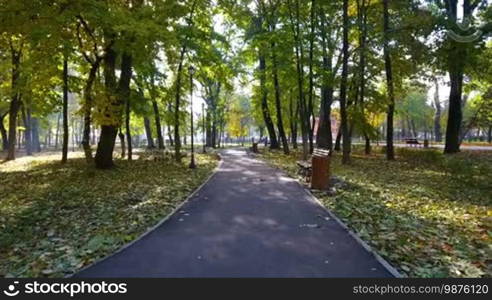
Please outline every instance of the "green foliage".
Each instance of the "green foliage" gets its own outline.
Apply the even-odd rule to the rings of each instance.
[[[252,119],[250,115],[250,105],[249,100],[246,96],[240,95],[234,95],[231,102],[230,107],[228,110],[229,113],[228,118],[228,125],[227,129],[229,136],[237,138],[246,137],[249,133],[252,123]]]

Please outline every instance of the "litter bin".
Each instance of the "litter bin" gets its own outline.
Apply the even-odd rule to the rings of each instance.
[[[429,148],[429,141],[430,140],[426,139],[424,141],[424,148],[427,148],[425,149]]]
[[[329,171],[330,165],[330,154],[328,150],[319,149],[315,149],[313,153],[312,160],[311,188],[318,190],[326,190],[329,188],[330,170]]]

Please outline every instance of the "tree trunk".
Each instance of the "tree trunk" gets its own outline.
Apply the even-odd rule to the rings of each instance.
[[[365,153],[366,155],[370,155],[371,153],[371,144],[370,139],[366,134],[365,136]]]
[[[155,147],[154,141],[153,141],[151,125],[150,120],[149,121],[148,117],[144,116],[144,125],[147,141],[147,149],[154,149]]]
[[[152,99],[152,101],[154,113],[155,124],[157,136],[158,146],[159,149],[165,149],[165,146],[163,137],[162,133],[160,116],[159,111],[158,105],[156,100],[154,99]]]
[[[300,7],[299,0],[295,0],[295,18],[289,1],[289,11],[292,30],[294,38],[295,57],[297,76],[297,81],[299,96],[299,118],[301,126],[301,130],[303,150],[303,160],[307,160],[309,152],[309,132],[310,128],[309,117],[309,113],[305,98],[304,87],[304,68],[303,64],[304,58],[304,52],[302,42],[300,24]]]
[[[278,77],[277,57],[276,56],[275,42],[271,41],[272,61],[272,72],[275,94],[275,101],[277,121],[277,124],[280,140],[281,138],[284,154],[289,154],[289,147],[284,128],[282,116],[282,111],[280,91],[280,87]],[[272,32],[274,32],[276,26],[272,25]]]
[[[315,4],[316,4],[315,0],[311,0],[310,19],[310,24],[309,51],[309,91],[308,108],[307,106],[308,114],[309,133],[308,131],[309,139],[309,153],[313,153],[314,147],[314,126],[315,122],[314,113],[314,73],[313,69],[314,53],[315,26]]]
[[[331,107],[333,100],[333,95],[334,91],[333,84],[333,76],[328,77],[327,73],[332,71],[332,58],[327,49],[328,45],[327,44],[326,21],[324,11],[321,6],[320,16],[321,22],[320,30],[321,30],[323,61],[323,78],[321,90],[321,100],[320,107],[318,128],[316,136],[316,143],[318,148],[333,150],[333,141],[331,123]]]
[[[81,142],[84,152],[87,163],[92,163],[93,157],[91,146],[91,114],[93,102],[92,94],[92,90],[93,84],[95,80],[100,63],[100,59],[98,57],[93,65],[92,64],[86,84],[84,90],[84,101],[85,99],[84,108],[84,120],[83,137]]]
[[[127,157],[129,161],[133,160],[133,144],[131,132],[130,119],[130,103],[129,97],[126,101],[125,110],[125,128],[126,138],[128,146],[128,155]],[[137,146],[138,148],[138,144],[137,142]]]
[[[413,133],[414,138],[418,138],[418,134],[414,119],[412,119],[414,118],[410,119],[410,122]]]
[[[451,88],[449,102],[449,107],[448,120],[446,132],[446,140],[444,153],[449,154],[456,153],[460,151],[460,133],[462,118],[462,105],[461,107],[462,97],[463,70],[450,70],[450,78]]]
[[[261,106],[263,118],[269,135],[270,141],[270,149],[278,149],[279,145],[278,141],[273,122],[271,118],[269,109],[268,104],[268,98],[266,83],[266,60],[263,54],[260,54],[259,59],[260,83],[262,96],[261,94]]]
[[[0,133],[2,140],[2,151],[7,151],[9,147],[8,146],[8,136],[7,131],[4,125],[4,118],[6,117],[7,113],[0,115]]]
[[[96,145],[96,127],[93,125],[91,129],[92,130],[91,137],[91,146]]]
[[[187,51],[187,40],[190,38],[187,34],[186,39],[181,48],[177,73],[176,86],[175,104],[174,111],[174,138],[175,158],[177,162],[181,162],[181,155],[180,151],[181,149],[180,126],[180,122],[179,118],[180,114],[181,90],[182,70],[183,68],[184,58]],[[193,16],[196,8],[197,0],[195,0],[192,5],[187,23],[190,28],[193,26]]]
[[[490,125],[488,129],[487,138],[487,140],[489,144],[492,143],[492,125]]]
[[[57,123],[55,139],[55,150],[58,150],[59,137],[60,129],[60,123],[62,114],[60,113],[58,113],[57,119]]]
[[[212,133],[211,140],[211,147],[215,149],[217,145],[217,123],[214,116],[216,114],[213,114],[212,117],[213,118],[212,120],[211,135]]]
[[[22,116],[24,128],[24,140],[26,152],[27,157],[28,156],[32,156],[32,140],[31,119],[31,110],[28,106],[28,108],[24,107],[27,106],[24,104],[22,108]]]
[[[174,142],[172,133],[170,125],[168,125],[167,128],[168,137],[171,148],[172,147],[174,146]]]
[[[364,135],[365,141],[365,154],[368,155],[371,153],[371,147],[370,140],[369,136],[367,132],[367,127],[370,125],[366,122],[365,111],[364,113],[366,79],[365,75],[366,71],[366,53],[367,27],[367,5],[365,0],[362,0],[361,2],[357,1],[358,11],[358,19],[360,36],[359,39],[360,49],[359,66],[360,70],[359,75],[359,95],[360,99],[359,104],[360,114],[362,118],[363,126],[362,130]]]
[[[297,128],[298,124],[297,120],[299,113],[298,109],[299,109],[298,103],[294,103],[293,99],[292,94],[290,95],[289,112],[290,127],[291,133],[291,142],[293,146],[294,150],[298,148],[297,141]]]
[[[212,147],[212,138],[211,119],[211,111],[210,106],[207,106],[206,123],[205,127],[206,133],[206,147]]]
[[[460,140],[462,121],[462,111],[466,99],[462,99],[464,72],[465,68],[465,64],[468,60],[467,47],[465,44],[449,39],[450,46],[448,51],[447,64],[451,87],[450,90],[448,120],[446,132],[446,137],[444,153],[449,154],[460,152]],[[464,0],[462,5],[463,9],[463,19],[467,20],[473,15],[473,11],[477,8],[479,2],[468,0]],[[451,20],[457,21],[458,0],[450,0],[445,7]]]
[[[18,127],[17,136],[18,136],[17,143],[17,148],[20,149],[21,149],[22,145],[22,142],[24,138],[23,135],[23,131],[21,131],[20,126],[21,128],[21,124],[20,120],[18,120],[17,129]]]
[[[62,111],[63,117],[63,130],[62,153],[62,158],[61,162],[66,164],[68,157],[69,131],[68,118],[68,59],[65,53],[63,63],[63,105]]]
[[[184,56],[186,52],[186,48],[184,45],[181,50],[180,59],[178,68],[177,72],[176,87],[175,101],[174,112],[174,139],[175,157],[176,161],[181,162],[181,154],[180,152],[181,148],[180,125],[180,113],[181,91],[181,84],[183,64],[184,60]]]
[[[51,124],[49,124],[49,126],[47,130],[47,132],[45,136],[45,141],[43,149],[46,150],[51,146],[52,135],[52,131]],[[38,126],[39,128],[39,123]]]
[[[9,111],[9,137],[8,146],[7,161],[15,159],[15,148],[17,137],[17,118],[18,112],[20,108],[21,102],[21,94],[19,90],[20,64],[22,53],[21,49],[17,51],[14,48],[12,44],[11,47],[12,74],[11,83],[11,88],[13,92],[10,104]]]
[[[112,49],[107,49],[104,60],[104,72],[106,89],[108,93],[116,94],[116,102],[111,104],[114,106],[119,107],[126,105],[130,92],[130,83],[132,75],[132,56],[126,53],[122,54],[121,65],[121,73],[117,89],[115,73],[116,59],[117,53]],[[113,116],[119,120],[111,124],[101,126],[101,130],[100,137],[95,158],[96,167],[100,169],[106,169],[114,167],[113,158],[113,154],[116,137],[120,123],[119,121],[120,116]],[[130,139],[127,143],[131,144]]]
[[[120,129],[118,134],[119,140],[120,138],[121,152],[121,158],[124,159],[126,155],[125,135],[123,133],[121,129]]]
[[[394,91],[393,80],[392,67],[391,56],[389,46],[389,0],[383,0],[384,27],[384,50],[385,65],[387,84],[388,95],[389,101],[387,113],[387,121],[386,144],[386,156],[388,160],[395,160],[394,152],[393,137],[394,115],[395,106]]]
[[[434,101],[435,110],[434,121],[434,133],[435,141],[437,142],[442,142],[441,124],[440,125],[441,117],[441,110],[442,110],[439,97],[439,85],[437,77],[434,77],[435,90]]]
[[[342,71],[341,83],[340,90],[340,105],[341,121],[341,125],[343,144],[343,148],[342,163],[346,164],[350,163],[350,138],[348,130],[348,120],[346,104],[347,90],[348,65],[349,53],[349,42],[348,38],[349,32],[348,4],[348,0],[343,0],[343,45],[342,52],[343,56]]]
[[[118,91],[121,98],[120,103],[125,103],[125,113],[126,117],[125,120],[127,147],[128,145],[128,160],[133,160],[133,154],[132,139],[130,123],[130,83],[132,76],[132,71],[133,57],[127,53],[123,53],[121,60],[121,70],[120,81],[118,87]]]
[[[32,148],[34,152],[41,152],[41,148],[39,136],[39,122],[38,118],[34,117],[32,117],[31,120],[31,132]]]
[[[100,138],[98,144],[97,152],[95,157],[96,167],[100,169],[108,169],[114,167],[113,158],[113,152],[115,143],[115,139],[117,135],[117,131],[114,126],[103,125],[101,128]]]
[[[334,150],[339,152],[340,150],[341,152],[341,147],[342,131],[340,126],[339,129],[337,133],[335,144]]]

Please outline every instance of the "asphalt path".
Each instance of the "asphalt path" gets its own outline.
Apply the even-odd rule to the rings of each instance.
[[[78,273],[75,277],[392,277],[391,273],[344,228],[298,183],[280,171],[269,166],[263,162],[248,156],[244,150],[230,149],[222,152],[222,163],[216,174],[175,213],[155,229],[124,249]]]

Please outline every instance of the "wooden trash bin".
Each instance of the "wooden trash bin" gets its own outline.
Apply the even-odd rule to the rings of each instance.
[[[329,188],[330,170],[330,153],[328,150],[320,149],[315,149],[313,153],[312,160],[311,186],[312,189],[321,190],[326,190]]]

